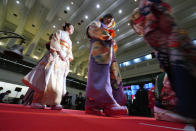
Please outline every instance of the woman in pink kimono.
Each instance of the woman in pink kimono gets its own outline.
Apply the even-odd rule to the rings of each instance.
[[[62,97],[66,92],[66,78],[69,72],[70,61],[74,60],[73,59],[72,50],[72,42],[70,39],[69,35],[73,34],[74,30],[74,28],[71,24],[67,23],[65,23],[62,30],[57,31],[53,36],[50,43],[50,52],[47,54],[45,56],[33,70],[26,75],[23,79],[23,83],[31,88],[35,91],[32,104],[31,103],[32,108],[36,108],[43,109],[45,108],[45,105],[50,105],[52,109],[56,110],[60,110],[63,108],[60,104]]]
[[[170,6],[166,3],[161,0],[140,0],[139,8],[135,10],[132,16],[131,20],[131,24],[133,28],[138,34],[142,35],[147,43],[154,49],[156,54],[157,54],[157,58],[160,64],[163,68],[167,74],[173,91],[175,91],[178,100],[175,106],[175,110],[168,110],[163,106],[159,106],[155,105],[155,112],[157,117],[155,118],[162,120],[190,123],[194,121],[193,119],[196,119],[196,106],[195,102],[196,98],[196,65],[195,67],[196,61],[196,46],[192,42],[185,31],[178,28],[172,15],[171,14],[172,11]],[[161,115],[164,114],[164,117]]]

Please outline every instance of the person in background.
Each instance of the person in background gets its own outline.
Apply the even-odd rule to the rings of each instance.
[[[134,12],[131,18],[131,24],[133,28],[139,35],[144,36],[145,41],[154,49],[157,55],[157,58],[160,64],[164,69],[168,76],[171,86],[175,92],[177,97],[178,101],[175,107],[176,111],[175,112],[158,107],[154,108],[157,109],[153,111],[158,114],[155,117],[160,120],[172,121],[179,122],[190,123],[195,122],[196,116],[196,104],[194,104],[196,99],[196,55],[196,47],[190,39],[187,34],[183,29],[178,28],[172,15],[172,11],[170,5],[166,3],[161,0],[141,0],[138,8]]]
[[[29,88],[26,93],[23,99],[23,104],[26,105],[31,105],[33,100],[34,90],[31,88]],[[42,61],[43,58],[45,58],[46,55],[47,57],[50,52],[50,42],[52,38],[53,34],[52,33],[49,37],[49,42],[48,42],[45,44],[46,48],[48,51],[43,57],[39,62]]]
[[[144,84],[139,84],[139,88],[140,87],[135,96],[136,98],[136,107],[138,111],[138,115],[144,116],[148,116],[149,115],[148,108],[148,90],[144,88]]]
[[[79,94],[76,98],[75,105],[76,103],[76,109],[79,110],[84,110],[84,104],[85,106],[84,100],[85,102],[83,95],[82,97],[82,92],[79,92]]]
[[[0,94],[0,103],[9,103],[9,98],[8,100],[9,95],[11,92],[12,91],[8,90],[5,92]]]
[[[128,111],[125,105],[126,103],[126,97],[124,93],[123,94],[122,83],[122,79],[121,79],[119,70],[115,55],[116,50],[117,52],[117,47],[116,43],[113,39],[115,36],[115,32],[113,28],[115,24],[114,18],[111,14],[107,14],[104,16],[98,21],[92,22],[92,23],[87,29],[87,35],[90,40],[90,54],[88,72],[88,77],[86,91],[86,95],[85,112],[89,114],[104,115],[109,116],[114,115],[123,115],[128,114]],[[104,110],[104,114],[103,114],[102,110]]]
[[[63,108],[60,104],[62,97],[66,92],[66,78],[69,72],[69,67],[70,63],[73,59],[72,50],[72,41],[70,40],[70,36],[74,31],[74,27],[69,23],[65,23],[63,26],[63,30],[58,30],[53,36],[50,43],[50,51],[47,56],[46,54],[45,56],[34,69],[23,78],[23,83],[31,88],[35,91],[33,97],[33,101],[31,105],[32,108],[44,109],[46,104],[47,105],[51,106],[51,109],[56,110],[60,110]]]
[[[65,92],[67,93],[63,96],[61,103],[62,106],[63,104],[63,108],[69,109],[70,107],[71,109],[72,103],[72,96],[69,95],[69,92]]]
[[[24,95],[21,95],[18,101],[18,104],[23,104]]]
[[[155,95],[155,90],[156,86],[155,88],[155,83],[153,80],[152,84],[153,82],[153,87],[149,90],[148,95],[148,107],[150,110],[150,115],[153,116],[154,112],[154,107],[156,98]]]

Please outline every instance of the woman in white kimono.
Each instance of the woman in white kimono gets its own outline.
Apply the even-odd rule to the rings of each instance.
[[[70,63],[73,59],[72,50],[72,42],[70,39],[69,35],[73,34],[74,30],[74,28],[71,24],[67,23],[65,23],[62,30],[57,31],[53,36],[50,43],[50,52],[47,54],[45,56],[33,70],[26,75],[23,79],[23,83],[31,88],[35,91],[33,98],[33,101],[31,105],[32,108],[44,109],[46,104],[47,105],[51,105],[51,109],[57,110],[61,110],[63,108],[60,104],[62,97],[66,92],[66,78],[69,72],[69,69]]]

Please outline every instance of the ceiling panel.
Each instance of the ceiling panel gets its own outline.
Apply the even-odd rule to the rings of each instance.
[[[62,24],[65,22],[70,22],[75,26],[75,31],[71,38],[73,42],[73,52],[75,59],[71,65],[71,69],[76,71],[72,73],[79,73],[85,76],[84,70],[86,71],[88,67],[89,47],[89,40],[86,36],[86,28],[92,21],[97,20],[101,17],[107,13],[112,13],[114,16],[117,24],[116,27],[117,37],[115,38],[119,47],[117,55],[118,60],[121,62],[131,59],[135,56],[139,56],[148,53],[152,51],[145,43],[142,38],[135,34],[129,24],[129,19],[131,14],[134,9],[138,6],[139,0],[71,0],[7,0],[9,2],[6,4],[6,0],[1,0],[0,3],[0,30],[7,30],[15,32],[18,32],[26,38],[25,51],[24,55],[25,55],[31,59],[36,54],[38,58],[37,60],[38,62],[46,51],[44,44],[48,41],[49,35],[53,33],[57,30],[62,28]],[[163,0],[170,4],[173,9],[173,13],[179,25],[187,30],[190,34],[191,38],[196,38],[196,32],[195,34],[196,26],[196,0]],[[9,41],[4,40],[5,46]],[[85,18],[86,15],[89,18]],[[96,7],[99,5],[99,8]],[[24,26],[21,24],[24,23]]]

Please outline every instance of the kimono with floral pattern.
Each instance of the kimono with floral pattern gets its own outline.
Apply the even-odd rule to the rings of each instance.
[[[86,97],[87,99],[86,104],[87,108],[89,106],[96,105],[98,106],[110,104],[117,104],[124,105],[126,101],[126,98],[123,92],[122,87],[122,81],[119,70],[115,55],[116,48],[116,44],[114,40],[113,41],[109,30],[105,28],[104,27],[101,22],[93,22],[88,28],[88,34],[90,38],[90,56],[88,72],[88,77],[86,91]],[[112,39],[107,39],[110,38]]]
[[[145,40],[155,51],[159,62],[161,66],[167,74],[172,88],[175,93],[178,100],[175,108],[178,113],[187,117],[196,118],[196,105],[192,104],[196,98],[196,66],[196,47],[188,36],[186,32],[178,27],[172,15],[171,7],[166,3],[161,0],[140,0],[139,8],[136,13],[131,16],[135,19],[131,19],[131,23],[136,31],[143,35]],[[166,101],[174,104],[174,99],[170,99],[172,100]],[[165,88],[166,90],[172,94],[171,90],[169,88]]]
[[[160,0],[141,0],[139,7],[140,16],[135,22],[136,26],[138,23],[139,27],[139,28],[135,27],[138,32],[142,32],[143,35],[148,44],[158,52],[157,56],[162,67],[169,68],[169,67],[168,63],[173,64],[177,61],[185,61],[186,65],[186,67],[196,78],[196,47],[190,39],[187,34],[183,29],[179,29],[176,24],[172,15],[171,16],[172,11],[170,6],[166,3]]]

